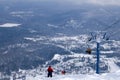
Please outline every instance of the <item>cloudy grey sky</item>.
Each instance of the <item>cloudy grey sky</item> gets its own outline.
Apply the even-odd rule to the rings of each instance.
[[[120,0],[67,0],[75,3],[77,4],[86,3],[88,3],[98,5],[120,5]]]
[[[120,5],[120,0],[27,0],[29,1],[49,1],[50,2],[51,1],[64,3],[65,2],[71,2],[77,4],[81,4],[86,3],[98,5]],[[26,0],[22,0],[25,1],[26,1]]]
[[[85,3],[89,4],[102,5],[120,5],[120,0],[40,0],[43,1],[54,1],[65,2],[69,2],[77,4],[81,4]]]
[[[48,2],[52,2],[63,3],[67,3],[65,4],[69,3],[78,5],[83,4],[88,4],[101,5],[105,5],[103,6],[107,5],[105,6],[110,5],[115,5],[113,6],[117,5],[115,6],[120,6],[120,0],[9,0],[12,1],[35,1],[33,2],[37,1]],[[7,0],[0,0],[1,1],[9,1]]]

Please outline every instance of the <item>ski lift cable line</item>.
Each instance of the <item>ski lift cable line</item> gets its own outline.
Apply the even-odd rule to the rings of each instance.
[[[104,34],[103,39],[107,38],[105,37],[110,38],[114,36],[118,33],[120,32],[120,29],[118,29],[118,30],[114,32],[110,32],[108,36],[107,33]],[[118,36],[118,35],[117,34],[117,36]]]
[[[107,32],[107,30],[111,30],[112,31],[112,29],[114,26],[116,24],[120,22],[120,19],[119,19],[114,22],[109,26],[103,29],[101,32],[104,32],[103,37],[104,40],[107,36],[106,30]],[[94,33],[94,32],[90,32],[89,34],[90,34],[92,38],[91,37],[89,41],[91,41],[91,39],[96,39],[97,35],[95,34]],[[120,30],[115,31],[114,33],[112,32],[110,32],[109,38],[119,32]],[[96,33],[98,33],[98,31],[95,32]]]
[[[106,31],[111,30],[112,31],[112,30],[114,26],[115,25],[119,23],[120,22],[120,18],[119,17],[115,18],[118,20],[115,20],[112,24],[108,25],[101,21],[97,20],[94,20],[99,22],[103,24],[101,25],[108,26],[106,28],[102,29],[101,33],[102,32],[104,32],[102,36],[104,37],[102,38],[107,40],[107,37],[109,40],[110,37],[114,35],[120,31],[120,30],[118,30],[113,33],[113,32],[110,32],[110,34],[108,38]],[[98,33],[97,34],[95,33],[94,35],[94,32],[90,32],[91,38],[89,38],[88,42],[94,39],[94,40],[97,39]],[[104,9],[105,10],[111,15],[113,15],[113,12],[112,12],[108,10]]]
[[[113,33],[111,31],[111,35],[109,36],[113,36],[117,34],[116,33],[120,32],[120,28],[119,30]]]
[[[114,27],[114,25],[120,22],[120,19],[117,20],[107,27],[102,30],[105,31],[109,30]]]
[[[103,25],[108,26],[102,30],[105,31],[106,31],[112,28],[113,26],[114,28],[114,25],[120,22],[120,17],[116,17],[116,20],[110,25],[108,25],[100,21]],[[108,7],[107,9],[105,8],[101,8],[106,11],[107,11],[107,13],[111,14],[109,15],[114,15],[114,14],[111,10],[110,11]],[[104,6],[104,5],[103,4],[103,6]]]
[[[104,8],[100,8],[103,10],[107,12],[107,14],[113,16],[111,15],[115,15],[115,13],[114,13],[108,9]],[[107,26],[109,27],[113,24],[110,25],[105,24],[107,23],[101,21],[97,19],[94,20],[100,23],[104,26]],[[120,18],[116,17],[114,18],[118,20]],[[104,31],[106,29],[105,27]]]
[[[115,26],[114,25],[119,23],[120,21],[120,19],[119,19],[114,22],[109,26],[104,29],[103,28],[103,33],[105,31],[111,30],[110,32],[110,33],[109,38],[115,35],[116,35],[116,32],[117,34],[120,30],[120,29],[116,30],[118,31],[112,32],[111,31],[114,31],[111,29]],[[103,39],[105,39],[107,35],[107,33],[105,32],[103,36]],[[95,34],[94,36],[92,32],[91,35],[93,37],[95,37]]]

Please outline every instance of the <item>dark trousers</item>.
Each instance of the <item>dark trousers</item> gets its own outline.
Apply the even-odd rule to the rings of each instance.
[[[52,77],[52,72],[48,72],[48,77]]]

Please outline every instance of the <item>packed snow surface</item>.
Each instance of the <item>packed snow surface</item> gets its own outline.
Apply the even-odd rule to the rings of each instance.
[[[53,75],[52,79],[50,76],[49,78],[45,76],[48,74],[46,72],[46,75],[37,75],[31,76],[33,75],[28,75],[26,76],[26,80],[120,80],[120,70],[112,73],[96,74],[69,74],[61,75],[63,74],[56,75],[58,74],[53,74]],[[22,79],[18,79],[16,80],[20,80]]]

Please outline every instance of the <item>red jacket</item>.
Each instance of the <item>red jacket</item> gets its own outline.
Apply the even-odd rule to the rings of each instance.
[[[47,71],[49,72],[53,72],[53,69],[50,67],[48,67]]]

